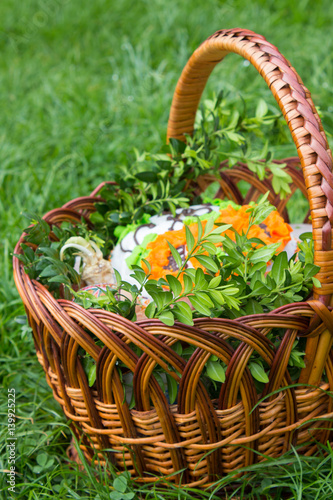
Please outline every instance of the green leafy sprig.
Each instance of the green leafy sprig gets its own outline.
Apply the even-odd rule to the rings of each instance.
[[[172,164],[165,162],[164,168],[156,168],[149,171],[134,173],[125,168],[116,178],[118,185],[107,185],[99,192],[104,201],[95,204],[97,210],[89,216],[94,226],[97,234],[102,236],[106,243],[104,249],[108,253],[116,243],[120,235],[124,235],[121,227],[140,225],[140,221],[146,221],[148,215],[155,215],[167,211],[175,215],[176,208],[187,208],[189,204],[189,199],[182,191],[186,181],[177,184],[172,181]]]
[[[168,242],[169,247],[179,270],[176,277],[172,275],[166,275],[165,279],[155,280],[149,280],[145,287],[153,300],[148,306],[145,312],[149,318],[157,317],[167,325],[173,325],[175,319],[189,325],[193,325],[193,310],[200,315],[211,316],[214,309],[226,304],[233,308],[238,309],[238,301],[232,297],[240,290],[225,282],[221,282],[221,277],[215,275],[219,270],[217,263],[214,258],[206,253],[215,254],[217,249],[213,243],[222,243],[225,237],[220,234],[228,229],[231,225],[222,225],[213,230],[214,220],[209,218],[204,231],[200,219],[198,219],[198,240],[195,239],[188,226],[185,226],[188,253],[183,263],[180,253]],[[187,266],[194,257],[205,269],[206,273],[200,268],[194,269]],[[188,299],[194,309],[192,310],[189,305],[184,299]],[[150,264],[145,260],[146,265]],[[165,288],[162,292],[161,287]]]
[[[169,145],[162,147],[160,153],[156,154],[147,153],[137,156],[137,162],[156,161],[155,167],[172,165],[172,182],[176,184],[186,179],[189,187],[189,180],[194,180],[203,173],[218,175],[221,168],[230,168],[238,162],[245,163],[252,172],[261,180],[271,175],[273,188],[283,199],[290,191],[291,176],[285,171],[286,163],[274,163],[273,145],[288,142],[288,134],[285,121],[277,109],[272,111],[264,100],[260,99],[255,109],[248,105],[243,96],[226,94],[222,90],[215,99],[206,99],[197,114],[194,131],[191,136],[186,135],[186,143],[171,138]]]
[[[22,253],[15,256],[23,262],[25,271],[31,279],[36,279],[45,286],[58,298],[63,292],[66,296],[64,285],[79,285],[81,280],[79,275],[74,269],[74,257],[72,254],[69,260],[63,261],[60,258],[60,250],[68,238],[79,233],[85,236],[90,233],[84,221],[76,226],[68,222],[64,222],[59,226],[53,225],[52,229],[47,222],[37,215],[33,214],[22,214],[30,220],[30,225],[23,231],[26,233],[24,241],[21,245]]]
[[[126,226],[137,223],[145,216],[168,211],[174,214],[177,208],[186,208],[191,200],[193,204],[202,202],[205,195],[194,197],[191,181],[204,173],[219,175],[220,169],[231,167],[239,161],[247,164],[250,170],[261,180],[271,175],[274,191],[282,197],[291,192],[289,185],[291,178],[285,169],[286,164],[275,164],[273,150],[269,148],[267,137],[276,145],[287,141],[287,128],[284,120],[278,110],[271,109],[262,98],[255,109],[250,108],[243,96],[224,95],[221,91],[214,100],[205,100],[197,115],[193,136],[186,136],[186,143],[173,138],[155,154],[148,152],[140,153],[135,149],[135,158],[130,166],[120,167],[115,180],[118,185],[107,185],[99,192],[104,201],[96,203],[96,212],[91,215],[91,220],[94,224],[96,233],[106,241],[105,256],[117,241],[116,233],[121,234],[120,226]],[[214,197],[219,186],[209,186],[209,196]]]

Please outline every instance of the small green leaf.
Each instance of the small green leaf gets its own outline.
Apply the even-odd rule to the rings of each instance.
[[[202,247],[211,255],[215,255],[217,251],[217,249],[215,245],[211,242],[206,242],[202,244]]]
[[[209,297],[208,293],[201,292],[197,291],[199,292],[195,292],[195,297],[199,299],[202,302],[200,303],[206,307],[211,308],[215,306]]]
[[[170,138],[169,141],[175,153],[180,153],[180,154],[184,153],[186,146],[186,144],[178,139]]]
[[[120,286],[122,279],[120,273],[115,269],[112,270],[114,271],[117,283],[117,286]]]
[[[254,216],[253,223],[258,225],[265,221],[265,220],[272,211],[276,210],[275,207],[269,204],[258,207],[255,208],[254,212]]]
[[[188,276],[188,277],[192,280],[190,281],[195,283],[196,279],[196,277],[198,269],[196,270],[192,268],[189,268],[185,270],[184,274]],[[200,268],[200,270],[202,273],[203,274],[202,270]]]
[[[225,379],[225,372],[220,362],[216,361],[212,361],[211,358],[210,358],[206,365],[206,368],[208,377],[215,381],[224,383]]]
[[[151,272],[151,267],[150,263],[145,259],[143,258],[141,259],[144,264],[145,264],[147,268],[149,273]]]
[[[313,277],[320,271],[320,267],[313,264],[307,263],[304,268],[304,279],[306,280]]]
[[[187,225],[185,225],[186,239],[187,248],[189,253],[191,252],[195,244],[195,239],[191,231]]]
[[[195,346],[189,346],[183,350],[183,356],[187,361],[190,358],[195,351]]]
[[[44,269],[40,274],[39,276],[42,278],[43,277],[50,277],[57,276],[59,273],[58,269],[53,265],[55,264],[51,264],[44,268]]]
[[[209,288],[214,288],[218,287],[221,282],[221,276],[215,276],[217,277],[213,277],[209,283]]]
[[[167,202],[167,203],[170,211],[174,218],[175,216],[176,218],[176,208],[175,204],[170,201]]]
[[[145,315],[150,319],[154,317],[156,309],[156,304],[154,302],[150,302],[152,303],[149,303],[145,310]]]
[[[175,342],[172,346],[172,349],[179,355],[181,356],[182,355],[182,351],[183,351],[182,345],[180,341]]]
[[[211,232],[214,226],[214,219],[215,218],[211,217],[207,220],[204,233],[204,238],[206,236]]]
[[[96,363],[94,362],[91,366],[89,370],[88,377],[89,388],[90,387],[92,387],[95,382],[96,378]]]
[[[236,298],[230,296],[226,294],[224,295],[224,299],[229,308],[233,308],[237,310],[239,310],[239,306],[240,300]]]
[[[198,298],[194,296],[190,296],[189,299],[192,305],[196,311],[204,316],[208,316],[209,317],[211,313],[210,309],[202,304],[199,298]]]
[[[321,284],[319,280],[317,278],[313,277],[312,280],[314,286],[318,288],[321,288]]]
[[[223,88],[222,90],[220,90],[218,95],[217,96],[214,108],[215,110],[219,108],[218,107],[221,105],[223,98],[224,92]],[[239,114],[238,115],[239,117]]]
[[[132,268],[133,271],[134,269],[134,273],[129,276],[133,277],[136,281],[137,280],[140,285],[143,285],[146,279],[146,275],[144,271],[140,268],[137,266],[133,265]]]
[[[254,362],[250,362],[249,365],[249,369],[253,377],[260,382],[264,383],[268,383],[269,381],[268,375],[266,373],[263,367],[258,363]]]
[[[169,247],[171,251],[173,257],[175,261],[178,268],[179,269],[181,269],[183,262],[181,257],[179,253],[173,245],[168,241],[167,242]]]
[[[117,491],[113,490],[115,491],[111,491],[110,495],[110,499],[113,500],[126,500],[128,499],[127,495],[129,494],[125,493],[124,493]]]
[[[225,299],[224,301],[223,293],[220,291],[212,289],[213,290],[209,290],[209,294],[210,298],[214,301],[219,305],[221,305],[225,304]]]
[[[300,368],[305,368],[306,366],[304,361],[301,356],[305,354],[300,352],[292,350],[290,355],[289,364],[292,366],[296,366]]]
[[[201,265],[202,265],[207,269],[216,273],[220,270],[219,269],[216,263],[212,258],[205,255],[195,255],[195,257]]]
[[[160,292],[160,294],[159,294],[163,301],[163,307],[169,304],[173,300],[173,296],[171,292],[169,291],[162,291],[164,292]]]
[[[220,243],[224,241],[225,239],[225,237],[217,234],[209,234],[209,235],[205,237],[205,242],[218,243]]]
[[[178,392],[178,385],[176,381],[172,376],[167,373],[166,372],[167,387],[169,399],[170,404],[174,404],[176,400]]]
[[[156,370],[155,371],[154,369],[153,374],[156,380],[161,388],[164,393],[165,391],[165,383],[160,373]]]
[[[256,111],[256,118],[262,118],[267,114],[268,110],[268,108],[266,102],[262,99],[260,99],[257,106]]]
[[[192,312],[191,308],[190,307],[186,302],[182,301],[178,301],[175,305],[173,309],[173,313],[177,320],[183,323],[191,326],[193,325]]]
[[[70,286],[71,284],[71,282],[69,278],[63,275],[59,275],[57,276],[53,276],[53,277],[48,279],[48,282],[52,282],[57,283],[66,284]]]
[[[153,183],[157,181],[158,179],[157,173],[156,172],[148,171],[143,171],[145,172],[140,172],[136,174],[135,175],[136,178],[141,181],[147,183]]]
[[[299,238],[301,241],[312,240],[313,236],[312,232],[306,232],[299,235]]]
[[[184,293],[187,294],[191,291],[193,287],[193,283],[191,279],[187,274],[183,274],[184,289]]]
[[[252,290],[251,295],[257,296],[260,295],[265,295],[270,293],[270,291],[268,287],[261,281],[257,281],[253,284],[253,286],[251,282]]]
[[[263,283],[265,282],[265,278],[263,274],[261,272],[257,271],[252,275],[251,279],[251,283],[250,281],[251,288],[254,288],[255,283],[258,282]],[[267,266],[265,263],[265,268],[267,268]]]
[[[205,278],[205,275],[202,269],[201,268],[197,268],[194,272],[194,276],[195,288],[200,290],[204,290],[208,288],[208,284]],[[188,273],[193,270],[190,270],[190,269],[186,271]]]
[[[22,243],[21,246],[21,247],[24,252],[24,254],[29,262],[34,262],[35,258],[35,253],[32,248],[27,245]]]
[[[262,307],[256,300],[252,299],[249,299],[245,307],[245,309],[246,313],[250,315],[255,314],[262,314],[264,311]]]
[[[27,257],[25,255],[17,254],[14,253],[13,256],[20,260],[22,262],[26,265],[29,263],[29,259],[27,259]]]
[[[264,204],[267,200],[270,193],[269,192],[268,190],[261,198],[260,196],[259,202],[258,200],[257,206],[260,206]],[[273,210],[275,209],[273,206]]]
[[[266,278],[266,284],[269,290],[272,291],[276,289],[277,288],[277,284],[273,278],[272,278],[269,273]]]
[[[233,142],[240,144],[244,143],[245,141],[244,137],[242,135],[235,132],[225,130],[224,132],[227,138]]]
[[[269,274],[270,274],[275,281],[277,283],[281,283],[284,281],[285,271],[288,267],[288,260],[287,253],[284,251],[279,253],[275,259],[271,270]]]
[[[224,232],[231,228],[233,226],[230,224],[222,224],[216,223],[216,224],[218,227],[213,230],[210,231],[209,236],[214,235],[220,235]],[[210,220],[214,218],[209,219]]]
[[[48,460],[48,456],[47,454],[42,452],[43,453],[39,453],[36,458],[38,464],[42,467],[44,467],[46,464]]]
[[[268,262],[272,257],[281,244],[282,243],[275,243],[263,247],[256,250],[249,257],[249,261],[254,264],[258,263],[259,262]]]
[[[176,298],[177,297],[182,294],[182,286],[178,279],[172,275],[166,275],[166,279],[169,285],[171,290]]]
[[[44,470],[45,470],[44,466],[42,467],[37,465],[33,467],[33,472],[38,474]]]
[[[254,238],[254,237],[249,239],[248,238],[247,243],[253,243],[263,245],[265,245],[265,242],[262,240],[258,238]]]
[[[274,307],[274,309],[276,309],[280,307],[288,304],[293,301],[288,300],[288,299],[285,295],[281,294],[275,300],[273,305]]]
[[[158,315],[158,319],[162,322],[168,326],[173,326],[174,324],[174,316],[171,311],[163,311],[159,314]]]
[[[290,273],[288,269],[285,272],[285,279],[284,286],[287,287],[292,284],[292,278]]]
[[[163,305],[163,299],[160,294],[161,293],[154,292],[149,289],[146,287],[148,292],[151,296],[153,300],[156,305],[158,310],[162,309]]]

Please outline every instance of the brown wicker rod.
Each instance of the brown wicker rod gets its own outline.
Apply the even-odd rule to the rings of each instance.
[[[94,197],[98,196],[98,194],[105,186],[110,185],[117,185],[117,183],[113,181],[105,181],[101,183],[92,191],[93,192],[89,195],[92,197]]]
[[[275,46],[267,42],[265,38],[250,31],[238,29],[220,30],[207,39],[193,54],[185,67],[177,84],[172,103],[166,137],[186,140],[184,134],[193,134],[195,116],[204,87],[214,67],[230,52],[238,54],[250,61],[266,81],[282,111],[290,130],[298,152],[304,176],[311,212],[315,253],[314,264],[324,261],[328,268],[329,280],[326,272],[319,271],[317,277],[321,283],[321,288],[314,287],[314,297],[328,305],[332,299],[333,285],[333,262],[327,253],[331,249],[333,214],[333,190],[332,157],[320,119],[312,101],[310,93],[290,63],[283,57]],[[316,350],[312,365],[308,366],[306,378],[314,384],[319,384],[321,375],[320,370],[325,363],[333,341],[332,335],[328,329],[322,335],[321,340],[309,340],[306,352]]]

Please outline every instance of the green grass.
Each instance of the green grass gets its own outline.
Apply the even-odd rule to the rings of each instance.
[[[330,35],[333,19],[333,3],[329,0],[291,2],[286,0],[221,1],[215,0],[183,2],[157,0],[119,1],[37,0],[26,2],[11,0],[0,4],[0,110],[0,232],[0,377],[3,387],[1,403],[1,470],[6,468],[6,394],[9,387],[16,388],[17,406],[17,466],[16,499],[65,498],[110,499],[108,490],[90,474],[83,473],[67,462],[65,453],[70,437],[69,429],[57,403],[53,399],[35,355],[30,334],[22,318],[24,311],[13,283],[10,255],[25,223],[21,211],[43,213],[75,197],[88,194],[100,181],[112,179],[120,164],[131,167],[134,150],[156,150],[164,142],[169,109],[174,88],[181,71],[192,51],[209,35],[220,28],[245,27],[265,35],[295,66],[320,109],[326,131],[333,133],[333,67],[331,63],[333,40]],[[229,498],[261,498],[318,499],[332,499],[332,451],[329,455],[306,459],[292,453],[288,459],[282,459],[268,465],[257,466],[228,493]],[[206,93],[226,88],[274,101],[261,78],[238,57],[229,57],[213,74]],[[160,486],[141,488],[141,498],[193,498],[194,492],[181,493],[170,487],[160,494]],[[292,143],[277,152],[281,157],[296,153]],[[7,498],[5,476],[1,477],[0,498]],[[242,490],[251,477],[252,492]],[[227,478],[220,486],[221,490],[235,479]],[[201,492],[200,498],[216,498]]]

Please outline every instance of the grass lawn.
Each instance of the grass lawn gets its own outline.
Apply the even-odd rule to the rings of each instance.
[[[34,212],[41,215],[75,197],[86,195],[103,180],[112,180],[120,165],[131,167],[135,149],[156,151],[165,140],[167,120],[174,88],[182,69],[193,50],[215,30],[242,26],[264,35],[290,60],[311,92],[315,103],[320,110],[326,133],[333,134],[333,39],[331,35],[333,22],[333,4],[331,0],[310,1],[264,0],[193,1],[131,0],[32,0],[28,2],[9,0],[0,4],[0,107],[1,111],[0,134],[0,359],[1,401],[0,470],[8,468],[5,450],[7,434],[7,388],[16,390],[16,499],[63,498],[69,499],[194,498],[193,492],[180,492],[171,487],[162,493],[156,488],[127,487],[127,495],[112,496],[87,466],[88,475],[68,463],[65,452],[70,440],[70,432],[59,406],[53,399],[35,355],[32,339],[24,317],[24,310],[12,279],[11,253],[26,223],[21,212]],[[256,467],[226,495],[230,498],[274,498],[323,500],[333,498],[333,453],[305,459],[292,452],[289,457]],[[223,88],[235,91],[240,90],[256,98],[263,97],[273,104],[274,100],[259,75],[238,57],[229,57],[211,76],[206,95]],[[0,481],[0,498],[8,498],[7,474],[2,474]],[[275,153],[281,157],[297,154],[292,142]],[[214,494],[202,492],[197,498],[217,498]],[[255,489],[244,492],[244,487],[250,480]],[[232,480],[228,477],[219,486],[220,491]]]

